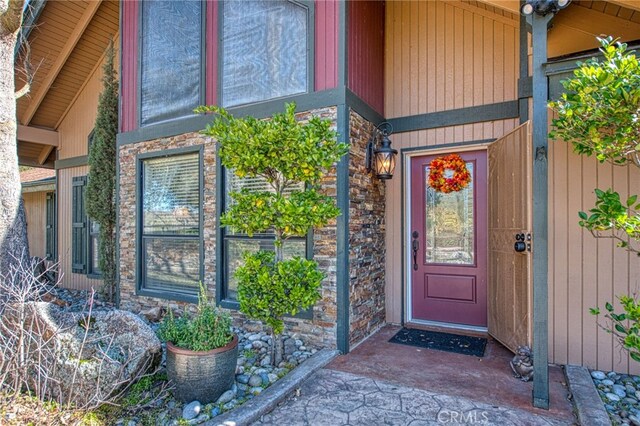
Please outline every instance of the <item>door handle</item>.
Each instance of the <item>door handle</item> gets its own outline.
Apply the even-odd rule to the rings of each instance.
[[[413,231],[412,236],[412,245],[413,265],[413,269],[418,271],[417,256],[419,248],[419,241],[418,239],[419,235],[417,231]]]

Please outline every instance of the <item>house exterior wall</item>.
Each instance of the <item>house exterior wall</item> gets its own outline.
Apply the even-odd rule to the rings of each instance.
[[[620,193],[623,200],[633,194],[640,194],[640,169],[633,167],[621,167],[598,163],[595,159],[576,155],[568,143],[558,141],[549,143],[549,325],[549,355],[552,362],[562,364],[576,364],[608,371],[640,373],[640,365],[628,357],[611,335],[599,328],[597,318],[589,314],[589,308],[598,306],[603,308],[606,301],[613,302],[621,312],[616,296],[627,294],[632,295],[640,292],[640,258],[618,247],[609,239],[597,239],[578,226],[578,211],[587,211],[595,205],[594,188],[606,189],[612,188]],[[604,317],[599,320],[604,326]]]
[[[351,348],[385,324],[385,257],[386,252],[385,241],[385,182],[378,179],[367,171],[365,161],[367,144],[374,130],[374,125],[352,110],[350,116],[350,135],[349,196],[350,203],[349,214],[349,286],[350,290],[349,311],[349,337]]]
[[[23,197],[27,224],[27,234],[29,245],[30,256],[34,257],[46,258],[46,197],[47,191],[42,191],[38,192],[31,192],[23,193]]]
[[[204,271],[203,282],[214,298],[216,294],[216,250],[220,249],[216,237],[216,214],[217,210],[216,191],[218,172],[216,165],[215,142],[197,133],[189,133],[176,136],[123,145],[119,148],[118,159],[120,166],[119,197],[119,228],[120,302],[121,308],[136,312],[154,306],[181,308],[186,303],[137,295],[137,279],[136,226],[138,213],[136,195],[136,189],[139,184],[136,171],[137,155],[199,145],[203,145],[204,174],[203,225],[204,257]],[[288,331],[298,333],[314,346],[336,347],[337,298],[336,275],[337,237],[335,220],[325,227],[314,231],[313,248],[314,258],[326,275],[321,291],[321,300],[314,306],[312,320],[297,318],[288,318],[285,322]],[[335,124],[337,119],[337,109],[332,107],[296,114],[299,119],[304,120],[314,115],[329,119]],[[334,170],[323,179],[322,186],[326,194],[336,197],[336,178]],[[242,323],[251,328],[260,327],[256,322],[248,321],[237,311],[231,311],[238,324]]]
[[[347,70],[348,74],[348,87],[379,114],[384,115],[384,72],[385,2],[380,0],[372,1],[358,1],[350,2],[348,6],[348,50],[349,54]]]
[[[387,118],[408,116],[489,104],[517,99],[519,40],[518,22],[510,13],[498,14],[460,2],[386,2],[385,113]],[[402,295],[403,266],[402,261],[403,240],[402,231],[402,163],[399,155],[396,176],[386,184],[386,321],[400,324],[403,304]],[[485,140],[499,137],[517,126],[518,119],[503,120],[392,134],[391,138],[395,149],[426,147],[455,143]]]
[[[71,272],[72,240],[72,177],[87,175],[90,167],[86,166],[89,146],[88,138],[94,127],[97,113],[99,95],[102,90],[102,83],[104,56],[95,67],[93,71],[62,118],[57,128],[60,140],[57,155],[58,160],[73,160],[82,166],[67,168],[58,168],[57,173],[57,188],[58,258],[61,275],[61,285],[66,288],[81,289],[99,288],[103,282],[98,279],[90,278],[86,275]],[[114,36],[115,62],[116,70],[120,61],[118,53],[119,35]]]

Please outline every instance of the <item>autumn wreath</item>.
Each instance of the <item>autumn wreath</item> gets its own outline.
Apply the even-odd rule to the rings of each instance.
[[[463,190],[471,181],[471,175],[468,170],[465,161],[457,154],[451,154],[446,156],[436,158],[430,162],[429,184],[436,192],[448,193]],[[445,172],[450,169],[453,173],[451,177],[446,177]]]

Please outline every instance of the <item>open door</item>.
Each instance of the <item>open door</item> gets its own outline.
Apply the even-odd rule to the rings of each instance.
[[[530,235],[532,228],[532,139],[530,122],[528,121],[494,142],[488,147],[488,244],[489,248],[488,265],[488,331],[494,338],[514,352],[519,345],[531,345],[532,330],[532,259]]]

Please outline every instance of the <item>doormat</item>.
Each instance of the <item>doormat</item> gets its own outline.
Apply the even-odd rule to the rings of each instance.
[[[459,335],[455,334],[414,329],[403,328],[391,338],[389,342],[425,348],[457,353],[479,357],[483,357],[487,342],[486,338]]]

